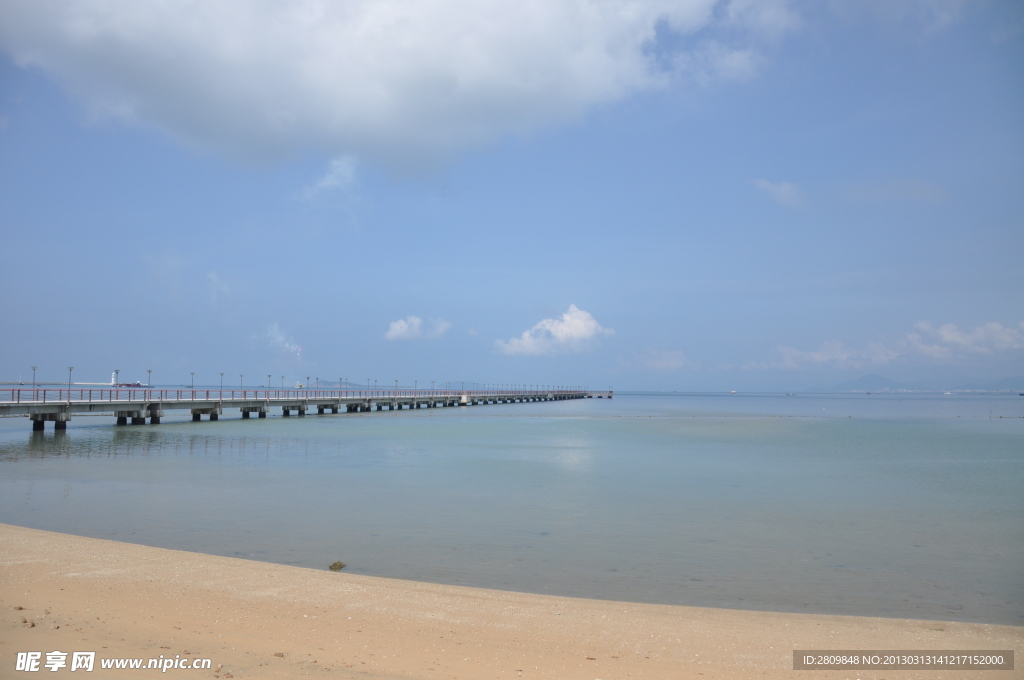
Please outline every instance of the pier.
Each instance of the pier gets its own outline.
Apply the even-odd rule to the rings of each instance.
[[[443,407],[465,407],[478,405],[557,401],[590,398],[612,398],[612,391],[560,390],[320,390],[301,389],[293,390],[241,389],[233,390],[120,388],[100,389],[72,389],[29,388],[0,389],[0,415],[21,415],[30,417],[34,431],[43,431],[46,422],[53,422],[56,430],[64,430],[74,414],[111,413],[119,425],[159,424],[167,411],[190,411],[193,421],[210,420],[216,422],[226,409],[239,409],[243,418],[265,418],[272,408],[279,408],[282,416],[303,416],[315,410],[318,415]]]

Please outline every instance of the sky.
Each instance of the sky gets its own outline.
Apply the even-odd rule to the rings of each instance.
[[[0,19],[0,380],[43,380],[108,381],[111,375],[165,385],[239,385],[322,383],[575,385],[623,390],[783,391],[835,385],[873,373],[910,383],[992,382],[1024,374],[1024,9],[1013,1],[600,0],[265,2],[242,1],[1,0]]]

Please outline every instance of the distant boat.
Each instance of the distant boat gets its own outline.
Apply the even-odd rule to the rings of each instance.
[[[302,383],[297,381],[295,387],[295,389],[304,389],[305,387],[306,386]]]

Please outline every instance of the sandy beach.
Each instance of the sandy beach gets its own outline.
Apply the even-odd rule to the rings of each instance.
[[[564,598],[367,577],[148,547],[0,525],[0,613],[0,676],[22,676],[14,672],[16,652],[49,651],[96,651],[98,658],[211,658],[211,670],[171,669],[167,673],[220,678],[288,678],[315,675],[338,678],[556,678],[593,680],[619,678],[978,678],[1024,677],[1019,659],[1015,671],[792,671],[793,649],[1015,649],[1018,656],[1024,647],[1024,628],[1014,626],[726,610]],[[98,667],[88,677],[130,677],[147,673]]]

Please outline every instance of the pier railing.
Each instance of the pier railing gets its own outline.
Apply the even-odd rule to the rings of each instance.
[[[281,390],[273,389],[163,389],[141,388],[80,389],[72,387],[56,389],[44,388],[16,388],[0,389],[0,403],[52,403],[83,402],[87,403],[201,401],[271,400],[306,399],[421,399],[436,398],[531,397],[561,396],[581,393],[585,390],[439,390],[417,389],[384,389],[332,390],[298,389]]]

